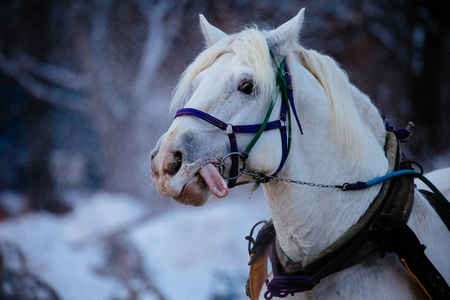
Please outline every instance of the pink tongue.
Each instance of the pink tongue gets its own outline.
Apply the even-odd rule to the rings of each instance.
[[[215,167],[210,163],[200,169],[199,173],[202,177],[214,195],[219,198],[222,198],[228,195],[228,188],[224,180],[218,171],[216,167]]]

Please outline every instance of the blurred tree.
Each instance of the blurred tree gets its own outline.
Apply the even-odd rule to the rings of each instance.
[[[449,44],[450,36],[449,27],[450,23],[445,14],[445,1],[441,0],[426,1],[418,0],[409,1],[405,0],[377,1],[340,1],[331,7],[327,1],[316,2],[313,14],[315,18],[308,23],[308,36],[314,43],[326,45],[326,49],[342,63],[348,71],[352,81],[368,93],[374,101],[378,102],[384,112],[403,119],[403,123],[395,125],[404,126],[410,119],[416,123],[414,140],[408,145],[416,158],[429,159],[431,155],[445,152],[450,146],[449,140],[443,137],[449,136],[450,130],[447,117],[450,112],[449,100],[450,88],[445,84],[450,78],[448,69],[450,54]]]
[[[144,193],[148,188],[139,165],[151,146],[145,138],[151,129],[142,127],[151,123],[152,115],[146,115],[153,80],[158,68],[162,62],[181,23],[180,17],[184,7],[184,1],[111,1],[53,1],[49,2],[41,1],[32,2],[10,1],[2,5],[3,22],[8,23],[8,19],[13,19],[10,26],[4,27],[4,39],[0,41],[3,50],[0,54],[0,69],[14,80],[44,105],[50,105],[67,109],[87,115],[100,138],[104,161],[103,167],[105,188],[114,191],[137,194]],[[41,22],[42,32],[35,36],[30,28],[34,28],[33,18],[16,17],[24,12],[34,14],[45,22]],[[21,29],[34,37],[33,44],[24,44],[23,38],[15,34]],[[37,56],[35,49],[29,49],[35,44],[48,52]],[[36,9],[33,5],[45,6],[46,13]],[[48,165],[45,156],[41,156],[41,165]],[[51,141],[43,141],[44,145],[51,146]],[[37,132],[36,136],[42,137],[42,132]],[[48,178],[41,181],[49,182]]]
[[[180,17],[184,9],[185,1],[98,1],[92,5],[91,1],[78,1],[72,8],[75,13],[72,20],[75,30],[74,37],[75,45],[85,74],[90,77],[89,92],[89,107],[87,111],[102,141],[102,147],[104,155],[105,187],[111,190],[133,193],[142,192],[143,187],[148,188],[144,183],[138,164],[149,148],[148,140],[143,140],[148,133],[142,128],[149,116],[146,108],[151,97],[152,83],[169,49],[181,23]]]
[[[449,136],[450,127],[447,120],[449,87],[444,84],[449,78],[449,42],[448,22],[443,14],[444,0],[333,1],[294,1],[256,0],[219,1],[165,0],[44,1],[40,0],[28,1],[9,0],[0,4],[0,71],[27,91],[33,98],[41,102],[40,107],[61,108],[87,116],[88,123],[97,134],[103,159],[97,166],[103,174],[105,189],[148,196],[149,165],[147,154],[170,121],[161,113],[168,110],[169,94],[175,85],[179,75],[204,46],[198,25],[198,14],[203,12],[211,23],[230,33],[240,31],[245,24],[257,23],[263,29],[274,27],[291,18],[303,7],[307,8],[301,44],[332,55],[345,66],[352,81],[370,96],[386,114],[406,120],[396,125],[403,126],[411,119],[418,124],[413,150],[415,158],[420,153],[419,146],[441,154],[448,148],[450,142],[441,136]],[[45,138],[47,147],[53,148],[52,138]],[[36,136],[46,135],[37,131]]]
[[[66,213],[70,208],[61,202],[54,190],[54,183],[51,176],[49,163],[51,147],[51,140],[49,122],[50,105],[41,101],[33,95],[27,94],[16,84],[5,78],[3,84],[1,97],[4,116],[6,122],[2,122],[1,135],[5,148],[2,152],[2,158],[15,174],[14,178],[2,178],[6,183],[0,182],[0,187],[5,188],[9,184],[25,192],[29,199],[31,208],[37,210],[46,210],[56,213]],[[41,58],[46,56],[48,50],[46,46],[47,30],[46,23],[49,12],[48,5],[43,2],[31,2],[27,8],[19,11],[17,15],[7,15],[5,8],[12,8],[14,3],[3,3],[1,13],[3,22],[2,35],[7,43],[0,43],[1,52],[10,55],[15,55],[12,45],[18,45],[32,52],[34,56]],[[0,54],[0,64],[4,66],[10,74],[18,71],[9,63],[4,55]],[[21,27],[24,31],[23,36],[15,35],[10,28]],[[9,143],[21,147],[18,149],[12,149],[8,147]],[[17,165],[10,165],[15,156],[17,160]]]

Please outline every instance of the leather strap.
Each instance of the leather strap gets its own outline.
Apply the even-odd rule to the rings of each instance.
[[[430,299],[437,300],[441,300],[450,299],[450,288],[443,277],[427,257],[424,251],[426,247],[419,240],[409,226],[400,219],[391,215],[384,215],[379,217],[377,221],[373,226],[372,232],[374,232],[377,238],[379,247],[384,251],[395,252],[399,259],[416,280]]]
[[[258,257],[254,254],[250,254],[250,259],[254,261],[250,266],[248,286],[247,291],[249,296],[251,300],[258,300],[263,285],[265,281],[268,276],[268,266],[267,268],[269,252],[267,250],[263,255]]]

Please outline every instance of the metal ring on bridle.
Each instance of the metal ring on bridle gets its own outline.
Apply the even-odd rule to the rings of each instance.
[[[241,159],[244,157],[245,159],[245,157],[242,153],[238,152],[231,152],[224,156],[220,162],[219,171],[222,177],[227,180],[232,180],[236,179],[242,175],[243,174],[242,169],[245,169],[245,160]],[[231,155],[238,155],[243,163],[243,166],[240,170],[239,168],[239,172],[236,176],[230,177],[226,177],[224,174],[224,172],[226,168],[225,160],[229,157],[233,156]]]

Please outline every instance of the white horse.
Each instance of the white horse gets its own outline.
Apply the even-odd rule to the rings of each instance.
[[[303,8],[296,16],[273,31],[260,31],[254,27],[229,36],[210,24],[200,14],[200,23],[207,47],[184,72],[174,92],[171,108],[173,113],[183,107],[196,109],[232,124],[261,124],[270,103],[276,94],[276,63],[285,58],[291,74],[295,104],[303,130],[303,136],[297,126],[292,126],[292,142],[290,154],[278,177],[296,179],[314,183],[338,184],[367,180],[387,174],[388,162],[385,154],[386,130],[379,112],[366,95],[350,83],[346,75],[332,58],[304,48],[297,42],[305,13]],[[360,219],[379,192],[380,185],[357,191],[345,192],[338,189],[313,187],[271,180],[263,185],[281,249],[292,261],[303,261],[329,246]],[[221,198],[227,196],[228,188],[217,167],[230,151],[229,139],[219,129],[196,117],[183,115],[176,118],[166,133],[161,137],[151,155],[152,179],[159,193],[184,204],[203,205],[211,195]],[[294,299],[422,299],[427,296],[393,253],[388,253],[385,258],[375,255],[349,268],[326,277],[310,291],[294,295]],[[450,247],[450,233],[437,214],[416,189],[413,209],[408,223],[422,243],[427,246],[425,253],[445,279],[450,280],[450,261],[447,257]],[[271,174],[278,169],[283,154],[278,130],[264,131],[245,163],[245,169]],[[237,147],[243,150],[255,134],[237,133]],[[450,168],[440,174],[447,180],[439,187],[449,192]],[[278,98],[269,121],[277,119],[282,101]],[[244,173],[237,181],[250,180]],[[275,58],[271,57],[268,46],[273,50]],[[222,174],[228,174],[228,165]],[[228,157],[223,163],[230,165]]]

